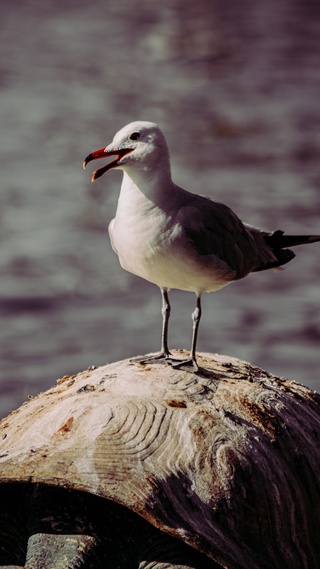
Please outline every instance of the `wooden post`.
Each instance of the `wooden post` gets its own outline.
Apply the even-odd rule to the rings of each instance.
[[[280,379],[248,363],[230,357],[199,353],[199,364],[205,371],[198,374],[159,364],[143,365],[122,361],[61,378],[53,388],[24,404],[0,422],[0,479],[2,484],[12,482],[37,483],[88,492],[118,503],[142,517],[154,526],[192,546],[227,569],[317,569],[320,565],[319,519],[320,513],[320,396],[306,387],[286,379]]]

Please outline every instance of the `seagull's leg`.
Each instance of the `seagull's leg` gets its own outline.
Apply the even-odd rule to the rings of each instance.
[[[161,288],[162,300],[162,311],[161,309],[162,316],[162,325],[161,346],[161,350],[159,356],[162,356],[166,358],[170,357],[171,354],[168,348],[168,327],[171,310],[167,289]]]
[[[153,354],[148,354],[148,355],[136,358],[133,358],[129,361],[137,363],[155,363],[160,361],[158,360],[163,360],[169,363],[171,362],[171,354],[168,347],[168,327],[171,310],[168,294],[168,290],[164,288],[161,288],[162,302],[162,310],[161,308],[162,319],[161,349],[159,353]]]
[[[202,312],[201,309],[201,295],[198,295],[197,298],[196,307],[193,313],[192,312],[193,329],[191,347],[190,354],[190,358],[177,363],[172,364],[173,367],[178,368],[184,366],[192,366],[195,372],[199,372],[199,368],[196,357],[196,348],[199,326]]]
[[[197,296],[196,308],[192,314],[193,328],[192,341],[191,346],[190,357],[194,367],[198,371],[198,367],[196,359],[196,347],[198,334],[199,326],[200,321],[202,312],[201,307],[201,296]]]

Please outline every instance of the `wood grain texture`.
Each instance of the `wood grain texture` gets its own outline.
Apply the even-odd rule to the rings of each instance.
[[[208,370],[206,374],[197,375],[163,365],[137,365],[127,360],[59,379],[55,387],[24,404],[0,423],[0,481],[37,482],[90,492],[126,506],[154,525],[198,549],[227,569],[268,569],[272,567],[310,569],[320,567],[318,524],[320,516],[320,475],[319,470],[320,396],[299,384],[275,377],[247,363],[233,358],[209,354],[199,354],[199,364]]]

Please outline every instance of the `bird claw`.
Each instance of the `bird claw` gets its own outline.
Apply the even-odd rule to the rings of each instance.
[[[198,365],[196,360],[192,358],[190,358],[186,360],[173,360],[172,358],[173,363],[170,362],[170,364],[173,368],[178,369],[185,367],[189,367],[188,368],[192,367],[194,372],[196,373],[200,371],[200,369]]]
[[[130,359],[130,363],[137,363],[142,365],[151,364],[165,364],[170,365],[173,369],[188,368],[192,367],[194,373],[200,372],[200,369],[195,358],[190,358],[185,360],[181,360],[177,358],[174,358],[170,352],[161,352],[153,354],[146,354],[145,356],[141,356],[135,357]]]
[[[130,359],[130,363],[139,363],[143,365],[146,364],[158,363],[161,364],[165,363],[170,364],[171,354],[169,351],[168,353],[164,352],[158,352],[160,353],[150,354],[146,354],[145,356],[141,356],[135,357]]]

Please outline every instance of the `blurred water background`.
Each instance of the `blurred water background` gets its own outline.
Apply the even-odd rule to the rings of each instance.
[[[171,152],[174,181],[187,189],[207,195],[232,207],[244,221],[268,229],[284,229],[289,233],[320,233],[320,3],[315,0],[196,0],[163,0],[159,2],[122,0],[18,0],[11,2],[1,1],[0,40],[1,169],[0,208],[1,225],[0,280],[1,352],[0,415],[4,415],[27,398],[51,386],[58,377],[130,356],[158,350],[160,342],[160,293],[156,287],[122,271],[109,243],[105,230],[115,211],[122,173],[109,172],[92,186],[89,171],[82,172],[82,160],[88,153],[109,143],[118,129],[136,119],[158,122],[166,134]],[[204,296],[198,350],[218,352],[246,359],[276,374],[294,379],[319,390],[320,338],[320,244],[295,249],[298,257],[283,271],[256,274],[217,293]],[[195,296],[172,290],[171,346],[189,348]]]

